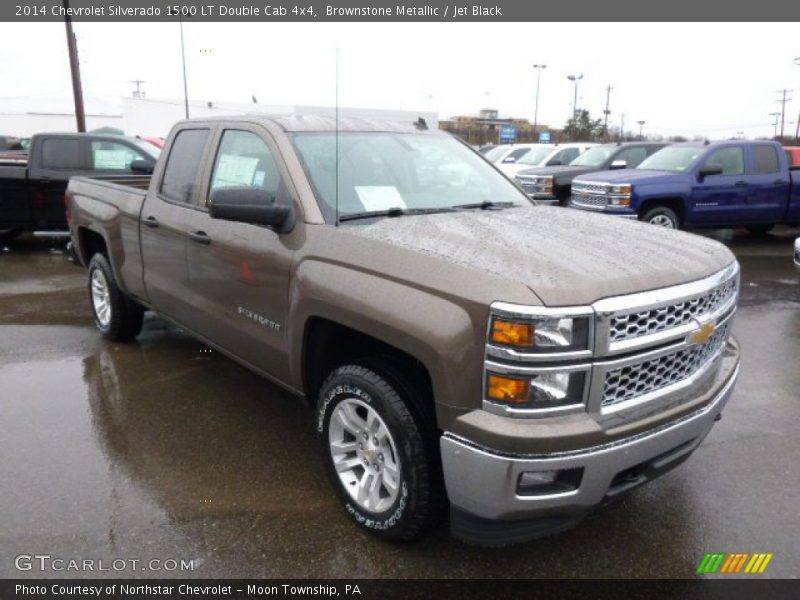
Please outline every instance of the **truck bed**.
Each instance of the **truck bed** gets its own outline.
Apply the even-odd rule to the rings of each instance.
[[[149,178],[121,178],[101,180],[84,177],[72,177],[69,183],[66,194],[68,217],[71,231],[75,231],[80,227],[93,232],[103,232],[112,227],[118,232],[113,241],[114,246],[116,276],[121,288],[136,297],[142,286],[142,258],[139,238],[140,216],[149,184]],[[86,265],[87,258],[79,255],[79,259]]]

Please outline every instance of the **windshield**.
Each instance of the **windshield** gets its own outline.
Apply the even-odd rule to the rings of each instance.
[[[520,158],[517,162],[519,164],[534,165],[538,165],[553,152],[553,146],[544,146],[540,148],[536,147],[534,148]]]
[[[338,137],[338,207],[340,217],[350,214],[395,209],[445,209],[465,204],[508,203],[521,206],[529,204],[527,197],[510,181],[478,155],[451,137],[408,133],[340,133]],[[334,221],[337,199],[336,186],[336,135],[332,132],[296,133],[294,142],[322,209],[329,221]]]
[[[704,148],[691,146],[673,146],[661,149],[640,163],[636,168],[641,169],[659,170],[675,172],[686,172],[699,156],[704,153]]]
[[[493,148],[482,155],[490,162],[495,162],[505,155],[510,148],[510,145],[506,144],[504,145],[500,145]]]
[[[597,146],[587,150],[569,163],[571,165],[593,167],[601,167],[610,157],[616,149],[616,147],[611,147]]]

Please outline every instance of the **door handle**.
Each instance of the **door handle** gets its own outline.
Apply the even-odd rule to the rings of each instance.
[[[156,228],[160,225],[159,224],[158,220],[154,217],[153,216],[149,216],[143,220],[143,223],[147,226],[152,228]]]
[[[189,234],[189,238],[193,241],[200,244],[207,245],[211,243],[211,238],[203,231],[191,231]]]
[[[773,184],[779,185],[786,184],[789,182],[787,181],[779,179],[778,179],[774,181],[773,180]]]
[[[748,182],[744,181],[739,181],[734,184],[736,188],[737,187],[745,187],[749,185]]]
[[[47,184],[51,181],[49,177],[41,177],[39,181],[42,184]]]

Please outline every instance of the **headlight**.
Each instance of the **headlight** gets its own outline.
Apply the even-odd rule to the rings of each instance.
[[[505,405],[515,409],[538,409],[559,408],[572,405],[578,405],[583,403],[587,371],[569,371],[553,370],[531,375],[524,378],[489,372],[486,379],[486,399],[492,402]]]
[[[489,338],[489,343],[497,345],[523,349],[535,352],[569,351],[589,349],[589,317],[556,316],[530,316],[523,318],[508,318],[504,316],[492,316]]]
[[[631,184],[621,184],[619,185],[609,185],[607,188],[607,195],[608,197],[607,202],[609,206],[630,206],[631,202]]]

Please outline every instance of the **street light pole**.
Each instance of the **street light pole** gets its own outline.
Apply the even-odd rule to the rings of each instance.
[[[642,132],[644,123],[646,122],[643,120],[642,120],[637,121],[637,122],[639,126],[639,137],[641,141],[643,138]]]
[[[579,75],[568,75],[566,78],[574,83],[574,91],[573,114],[573,120],[577,120],[577,109],[578,89],[579,81],[584,77],[582,73]]]
[[[603,135],[606,142],[608,139],[608,120],[610,113],[610,94],[613,87],[609,84],[606,89],[607,93],[605,110],[604,111],[604,118]]]
[[[187,77],[185,53],[184,34],[182,19],[179,15],[180,32],[183,76],[184,93],[185,103],[185,118],[189,119],[189,111],[188,90]]]
[[[540,79],[541,71],[548,66],[544,64],[534,64],[533,68],[537,70],[536,92],[535,99],[535,110],[534,115],[533,134],[533,138],[534,144],[537,139],[538,113],[539,96],[540,88]]]

